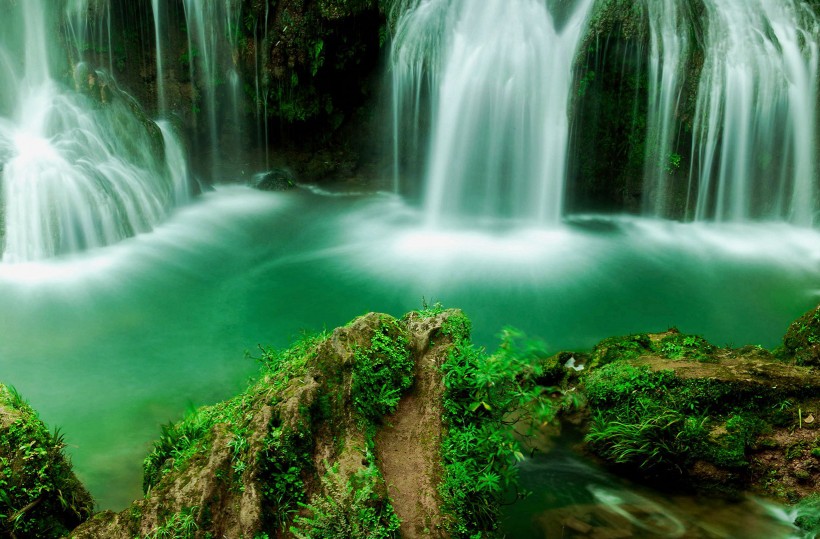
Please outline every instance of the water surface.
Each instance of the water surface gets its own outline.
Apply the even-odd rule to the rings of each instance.
[[[674,325],[686,332],[700,333],[717,344],[777,346],[790,321],[820,301],[820,233],[777,224],[727,226],[683,224],[624,217],[584,216],[568,219],[560,229],[533,229],[488,222],[442,231],[425,228],[423,215],[390,194],[334,195],[306,190],[268,194],[240,187],[223,187],[176,211],[163,226],[119,244],[45,262],[0,265],[0,380],[17,387],[51,427],[61,427],[77,470],[103,508],[121,509],[141,494],[141,462],[162,423],[179,418],[186,408],[227,398],[242,388],[257,366],[244,354],[262,344],[284,347],[304,330],[332,329],[369,310],[399,315],[433,301],[464,309],[474,322],[474,340],[491,348],[501,327],[511,324],[546,342],[550,349],[588,348],[604,337],[638,331],[658,331]]]

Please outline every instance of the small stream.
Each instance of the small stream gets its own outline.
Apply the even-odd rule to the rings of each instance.
[[[557,539],[587,538],[610,539],[626,538],[643,539],[667,538],[672,539],[778,539],[810,537],[793,525],[795,516],[782,508],[759,499],[749,498],[730,500],[654,491],[628,482],[584,461],[566,447],[559,447],[528,460],[519,465],[522,487],[533,494],[509,508],[503,524],[503,532],[509,537],[525,537]]]

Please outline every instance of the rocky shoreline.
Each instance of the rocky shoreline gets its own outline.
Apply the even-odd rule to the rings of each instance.
[[[499,350],[489,355],[469,343],[469,321],[460,311],[435,307],[396,318],[371,312],[330,333],[304,339],[285,352],[262,350],[259,380],[233,399],[200,409],[164,429],[145,461],[144,496],[120,513],[105,511],[93,515],[91,498],[70,470],[59,435],[51,435],[20,396],[5,387],[0,394],[1,532],[10,537],[142,538],[175,537],[457,537],[497,535],[502,500],[516,490],[516,461],[567,423],[582,430],[585,442],[577,450],[640,483],[668,484],[727,497],[750,493],[785,504],[818,505],[820,454],[820,381],[817,377],[820,307],[792,323],[781,348],[772,352],[754,346],[732,349],[715,347],[701,338],[672,331],[605,339],[590,352],[563,352],[549,356],[513,332],[505,333]],[[580,520],[569,527],[579,537],[592,526]],[[817,518],[807,517],[797,524],[816,532]]]

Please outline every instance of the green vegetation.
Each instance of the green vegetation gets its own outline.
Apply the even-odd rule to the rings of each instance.
[[[353,401],[357,412],[364,420],[378,424],[383,416],[394,411],[403,392],[411,385],[414,363],[409,351],[409,343],[395,320],[387,320],[375,331],[369,347],[359,348],[354,352],[353,382],[352,389]]]
[[[195,521],[195,514],[198,508],[196,507],[190,507],[168,517],[163,524],[154,531],[146,535],[143,539],[194,539],[198,527]]]
[[[241,493],[248,489],[247,481],[253,480],[264,501],[261,533],[273,537],[289,529],[299,537],[393,537],[399,524],[390,504],[384,483],[373,457],[374,433],[383,416],[395,410],[402,393],[411,385],[413,364],[405,331],[394,318],[384,315],[371,315],[353,322],[349,334],[343,329],[332,344],[326,334],[305,338],[283,353],[262,347],[260,379],[243,393],[227,401],[189,413],[180,423],[163,427],[161,437],[145,460],[144,486],[146,493],[171,488],[173,481],[162,482],[171,473],[175,479],[192,465],[204,465],[221,446],[230,458],[214,474],[228,492]],[[325,445],[330,440],[333,460],[361,452],[368,464],[361,470],[339,469],[337,461],[320,479],[314,461],[317,439],[321,434]],[[205,531],[213,508],[206,504],[198,513],[190,511],[166,523],[162,529],[178,531],[187,517]],[[349,357],[339,353],[339,342],[348,348]],[[265,425],[265,408],[273,410]]]
[[[684,359],[705,362],[716,362],[714,354],[717,349],[700,336],[680,334],[675,330],[668,335],[662,338],[658,344],[654,345],[650,348],[669,359]]]
[[[643,356],[656,356],[676,360],[690,360],[704,362],[716,362],[715,353],[718,349],[700,336],[680,333],[677,329],[671,328],[660,337],[653,339],[647,334],[636,334],[605,339],[594,348],[591,357],[591,366],[602,366],[617,360],[623,361],[637,358]]]
[[[383,480],[375,463],[371,461],[367,468],[359,471],[346,480],[339,473],[337,464],[329,468],[322,481],[326,494],[314,497],[311,504],[302,506],[308,511],[309,516],[298,516],[294,519],[295,524],[290,530],[299,539],[384,539],[398,537],[399,521],[383,491]]]
[[[494,355],[488,355],[470,343],[470,322],[464,315],[450,317],[441,332],[453,339],[453,347],[443,366],[445,391],[444,402],[446,434],[442,442],[442,456],[444,464],[444,475],[440,490],[450,519],[449,532],[455,537],[477,537],[496,533],[502,504],[505,496],[518,497],[516,461],[523,459],[521,444],[515,433],[515,424],[540,425],[554,417],[553,408],[548,400],[541,397],[544,390],[533,382],[541,373],[540,364],[544,356],[541,346],[523,342],[520,334],[508,329],[502,333],[502,343]]]
[[[704,461],[724,469],[740,472],[750,466],[747,454],[758,435],[767,432],[778,418],[774,395],[761,394],[740,385],[708,379],[684,379],[667,370],[654,372],[647,366],[636,367],[626,362],[614,362],[591,373],[585,381],[586,391],[594,415],[586,439],[592,451],[609,462],[640,470],[651,475],[685,474],[696,461]]]
[[[794,359],[799,365],[820,366],[820,305],[803,315],[790,325],[784,338],[784,351],[787,356]]]
[[[263,349],[259,360],[262,365],[260,380],[241,394],[227,401],[191,412],[178,424],[163,426],[160,438],[144,462],[144,489],[147,494],[157,486],[166,474],[185,470],[191,463],[206,459],[218,432],[230,432],[230,439],[227,444],[231,454],[230,468],[217,470],[217,477],[230,488],[240,492],[244,490],[244,474],[251,466],[255,469],[260,482],[263,486],[262,495],[266,502],[266,518],[272,529],[284,529],[305,497],[302,475],[304,470],[309,470],[313,443],[309,416],[300,415],[287,426],[282,425],[282,417],[272,417],[267,433],[260,446],[251,447],[247,437],[261,403],[275,406],[290,394],[289,389],[292,380],[304,375],[307,362],[316,356],[315,347],[326,335],[302,337],[292,348],[280,353],[272,349]]]
[[[385,33],[387,3],[382,0],[320,0],[313,2],[298,0],[284,0],[278,3],[275,16],[268,18],[264,3],[253,3],[245,13],[242,28],[234,40],[243,46],[239,53],[248,73],[256,70],[254,50],[267,59],[264,65],[263,90],[258,96],[255,90],[248,97],[261,100],[271,118],[288,125],[309,123],[322,126],[314,132],[332,131],[338,128],[347,116],[361,104],[369,91],[365,82],[377,64]],[[267,27],[269,33],[260,40],[256,33],[257,29]]]
[[[53,537],[61,536],[92,515],[93,500],[73,474],[68,458],[63,453],[64,444],[62,436],[58,432],[51,434],[32,409],[14,389],[0,385],[0,535],[19,539]]]

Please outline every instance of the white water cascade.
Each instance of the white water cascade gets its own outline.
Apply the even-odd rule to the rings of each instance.
[[[160,0],[152,0],[152,11],[154,20],[156,69],[157,75],[156,80],[157,102],[158,110],[161,117],[165,116],[167,112],[167,105],[165,93],[165,84],[164,80],[165,74],[163,67],[163,55],[162,22],[164,18],[161,11],[165,6],[160,4]]]
[[[646,145],[644,206],[651,215],[666,216],[668,212],[668,198],[670,194],[669,178],[679,127],[677,120],[683,89],[686,60],[690,47],[688,29],[690,22],[688,10],[689,4],[674,0],[648,0],[646,4],[650,28],[649,73],[649,100],[647,114],[647,132]]]
[[[238,73],[238,48],[237,39],[241,17],[242,2],[235,0],[183,0],[188,37],[188,52],[192,80],[197,80],[202,93],[201,112],[196,113],[197,119],[204,117],[207,129],[206,143],[211,157],[212,171],[219,168],[222,154],[220,150],[223,146],[235,153],[240,151],[241,119],[239,92],[241,85]],[[224,141],[220,135],[228,135],[232,139]]]
[[[421,140],[411,127],[426,122],[422,116],[429,113],[430,146],[426,153],[424,205],[428,223],[435,226],[450,216],[509,218],[544,225],[556,225],[561,217],[565,182],[569,125],[568,111],[573,80],[573,61],[593,0],[580,0],[570,4],[537,0],[483,0],[479,10],[471,0],[420,0],[402,15],[398,23],[392,53],[396,153],[415,142],[401,139],[407,132],[413,140]]]
[[[95,61],[106,68],[109,75],[113,74],[113,50],[111,36],[111,12],[109,0],[65,0],[65,23],[66,35],[71,46],[68,51],[73,64],[86,61]]]
[[[82,62],[73,67],[76,91],[63,85],[54,74],[67,72],[58,36],[54,36],[59,10],[47,9],[48,0],[28,0],[14,4],[3,3],[0,27],[0,177],[2,181],[2,227],[0,231],[4,241],[3,262],[17,262],[41,259],[59,254],[106,245],[150,229],[164,217],[170,207],[187,197],[187,186],[174,186],[174,177],[179,184],[179,173],[169,170],[164,158],[179,146],[176,140],[164,140],[160,128],[139,114],[139,108],[131,98],[117,89],[108,75]],[[80,28],[98,28],[100,23],[82,25],[69,21],[70,31],[79,44],[89,38],[78,33]],[[22,65],[11,60],[23,57]]]
[[[706,0],[705,61],[700,80],[694,124],[693,159],[690,176],[691,199],[696,200],[693,214],[696,220],[741,221],[756,219],[786,220],[807,227],[816,221],[817,195],[816,147],[818,64],[820,57],[820,24],[809,8],[798,0]]]

